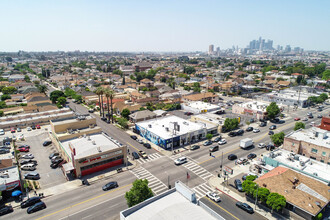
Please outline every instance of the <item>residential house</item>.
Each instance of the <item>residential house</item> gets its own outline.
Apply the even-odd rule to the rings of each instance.
[[[25,77],[25,75],[21,74],[13,74],[15,75],[11,75],[8,77],[8,81],[11,82],[24,81]]]
[[[159,101],[159,99],[155,97],[147,97],[149,98],[145,98],[137,99],[134,101],[135,103],[140,105],[143,106],[144,106],[148,103],[158,103]]]
[[[154,86],[154,82],[152,80],[146,79],[144,79],[140,81],[140,85],[139,88],[141,88],[145,87],[149,88]]]
[[[152,119],[157,117],[157,114],[153,112],[152,112],[149,110],[145,110],[141,111],[138,111],[129,115],[129,118],[131,122],[136,123],[138,122],[147,120]]]
[[[195,94],[184,96],[183,95],[182,100],[187,102],[192,101],[200,101],[212,103],[218,103],[219,101],[219,96],[215,94],[210,92],[205,92],[207,93],[201,93]]]

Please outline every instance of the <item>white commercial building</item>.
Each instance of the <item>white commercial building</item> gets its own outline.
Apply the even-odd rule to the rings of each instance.
[[[202,113],[214,111],[221,110],[221,107],[218,105],[211,104],[206,102],[198,101],[194,102],[190,102],[184,103],[181,104],[181,108],[186,111],[188,111],[194,113]]]

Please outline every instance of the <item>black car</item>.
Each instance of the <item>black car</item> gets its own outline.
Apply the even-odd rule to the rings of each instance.
[[[228,155],[228,157],[229,160],[233,160],[237,159],[237,156],[235,154],[232,154]]]
[[[89,109],[88,112],[90,113],[94,113],[94,109]]]
[[[132,155],[134,159],[139,159],[140,157],[137,152],[132,152]]]
[[[43,141],[43,146],[47,146],[53,143],[51,142],[53,141],[45,141],[44,143]]]
[[[39,202],[28,208],[27,211],[28,214],[41,210],[46,208],[46,204],[45,203],[41,201],[42,202]]]
[[[240,179],[235,179],[234,182],[235,188],[240,192],[244,191],[243,190],[242,185],[242,183]]]
[[[55,156],[52,160],[51,158],[51,163],[57,163],[55,162],[61,161],[62,163],[63,159],[59,156]]]
[[[233,137],[237,136],[237,133],[235,131],[231,131],[228,135],[231,137]]]
[[[0,150],[0,154],[5,154],[10,152],[10,150],[8,149],[1,148]]]
[[[246,129],[247,132],[253,131],[253,127],[249,127],[247,128]]]
[[[30,127],[34,130],[37,128],[35,127],[37,126],[33,125]]]
[[[6,205],[3,205],[5,206],[0,207],[0,216],[13,212],[13,210],[12,206],[8,205],[10,206]]]
[[[53,162],[51,162],[53,163],[49,166],[54,169],[58,167],[63,161],[63,159],[60,159],[56,160]]]
[[[247,155],[247,159],[253,159],[258,156],[254,153],[249,153],[251,154]]]
[[[26,179],[35,180],[39,180],[40,178],[40,177],[39,173],[35,172],[29,172],[31,173],[24,174],[24,178]]]
[[[28,199],[27,200],[22,202],[20,206],[22,207],[20,208],[26,208],[35,204],[39,202],[41,202],[41,201],[40,197],[32,197]]]
[[[269,128],[269,130],[274,130],[278,127],[275,125],[271,125]]]
[[[241,129],[237,131],[236,134],[237,135],[243,135],[244,134],[244,130]]]
[[[198,145],[192,145],[190,148],[190,150],[196,150],[200,148],[200,146]]]
[[[238,207],[251,214],[254,213],[254,212],[253,208],[248,205],[248,204],[240,202],[237,202],[236,205]]]
[[[269,131],[268,134],[269,135],[274,135],[274,132],[273,131]]]
[[[143,143],[143,146],[149,149],[151,148],[151,145],[148,143]]]
[[[273,119],[269,120],[273,123],[277,123],[281,120],[278,118]]]
[[[21,160],[20,163],[22,165],[30,163],[32,163],[36,165],[38,164],[36,160],[28,159],[26,160]]]
[[[106,117],[102,117],[101,120],[103,121],[107,121],[107,118]]]
[[[270,144],[266,146],[266,150],[274,150],[275,148],[275,146],[271,144]]]
[[[56,156],[59,156],[59,153],[57,152],[53,152],[55,153],[51,153],[49,156],[49,160],[50,159]]]
[[[138,139],[137,138],[137,136],[133,135],[129,136],[134,140]]]
[[[103,186],[102,189],[105,191],[118,187],[118,183],[115,181],[111,182],[110,182]]]
[[[266,122],[261,122],[260,125],[260,127],[264,127],[268,125],[267,124]]]

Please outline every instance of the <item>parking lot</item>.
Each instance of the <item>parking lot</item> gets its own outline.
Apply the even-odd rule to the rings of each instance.
[[[17,147],[25,144],[30,146],[30,152],[25,153],[21,152],[20,155],[32,153],[34,155],[34,159],[38,162],[37,168],[38,169],[34,170],[40,174],[40,178],[39,182],[42,189],[48,188],[62,183],[67,182],[60,168],[52,169],[50,166],[51,162],[49,156],[51,153],[56,152],[56,147],[52,144],[45,147],[42,145],[45,140],[50,140],[48,133],[48,131],[43,128],[39,129],[30,131],[23,130],[22,132],[25,137],[25,141],[17,141]],[[22,175],[23,175],[31,171],[22,171]]]

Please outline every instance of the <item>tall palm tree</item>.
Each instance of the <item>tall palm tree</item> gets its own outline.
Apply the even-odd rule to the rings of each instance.
[[[99,100],[100,116],[102,116],[102,111],[103,109],[103,114],[104,116],[103,102],[103,98],[102,96],[104,92],[104,89],[102,87],[98,87],[95,91],[95,92],[98,96]],[[102,101],[101,103],[101,99],[102,97]]]
[[[107,118],[108,116],[107,122],[110,123],[110,116],[109,103],[109,99],[111,94],[110,93],[111,90],[110,89],[106,89],[104,92],[105,95],[107,100],[107,112],[108,110]]]
[[[111,122],[113,123],[114,122],[113,119],[113,100],[115,93],[112,89],[109,89],[108,92],[108,96],[110,100],[111,114],[110,112],[111,118]]]

